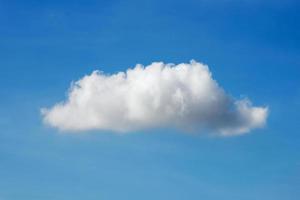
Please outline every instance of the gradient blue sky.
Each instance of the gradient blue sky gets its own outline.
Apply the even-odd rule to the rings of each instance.
[[[64,0],[26,1],[0,0],[0,195],[0,200],[63,200],[67,199],[104,200],[126,199],[161,200],[169,199],[242,200],[262,199],[267,200],[297,200],[300,196],[300,113],[300,3],[296,1],[223,0],[147,1],[130,0],[126,1],[68,1]],[[248,96],[256,105],[269,105],[270,111],[267,126],[243,136],[222,138],[216,137],[183,134],[172,129],[149,130],[123,136],[97,131],[84,134],[64,134],[43,125],[39,109],[63,100],[71,82],[96,69],[111,73],[126,69],[138,63],[148,64],[154,61],[160,61],[176,63],[187,62],[192,59],[203,62],[209,65],[214,77],[226,91],[237,97]]]

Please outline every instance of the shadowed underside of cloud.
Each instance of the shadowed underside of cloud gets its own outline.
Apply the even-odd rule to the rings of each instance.
[[[192,60],[190,63],[185,63],[176,65],[159,62],[152,63],[148,66],[136,65],[136,67],[127,71],[109,75],[96,71],[89,75],[84,77],[72,85],[68,95],[68,99],[64,102],[59,103],[48,109],[43,107],[42,112],[45,123],[62,130],[71,131],[102,130],[109,130],[122,133],[143,129],[159,127],[176,127],[188,132],[200,132],[207,131],[224,135],[233,135],[242,134],[248,132],[252,129],[261,127],[265,124],[268,113],[268,108],[264,107],[254,107],[248,99],[235,100],[230,96],[226,94],[213,78],[207,66]]]

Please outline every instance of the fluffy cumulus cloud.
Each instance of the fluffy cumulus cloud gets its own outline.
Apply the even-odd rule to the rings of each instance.
[[[124,133],[142,129],[160,127],[175,127],[188,132],[206,132],[217,133],[223,135],[231,135],[242,134],[248,132],[252,129],[261,127],[265,124],[268,113],[267,107],[256,107],[247,99],[243,99],[237,100],[227,94],[212,77],[211,73],[206,65],[194,61],[177,65],[171,64],[165,64],[161,62],[155,62],[147,66],[137,65],[133,68],[126,71],[110,75],[105,74],[99,71],[95,71],[72,84],[66,101],[58,103],[51,108],[43,108],[42,111],[44,122],[61,130],[72,131],[101,130],[110,130],[115,132]]]

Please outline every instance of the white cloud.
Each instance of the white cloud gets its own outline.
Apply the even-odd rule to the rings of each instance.
[[[165,64],[161,62],[155,62],[148,66],[136,65],[136,67],[127,71],[109,75],[104,74],[98,71],[94,71],[91,75],[85,76],[71,86],[67,101],[56,104],[50,109],[43,108],[42,111],[44,122],[61,130],[74,131],[97,130],[109,130],[124,133],[136,130],[157,127],[176,127],[188,131],[192,131],[196,132],[207,131],[224,135],[229,135],[240,134],[248,132],[252,129],[261,127],[265,124],[268,113],[268,108],[264,107],[253,107],[250,101],[246,99],[236,100],[226,94],[213,78],[207,66],[192,60],[191,62],[177,65],[171,64]]]

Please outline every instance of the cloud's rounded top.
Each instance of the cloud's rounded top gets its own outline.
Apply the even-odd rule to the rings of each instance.
[[[254,128],[262,127],[265,124],[268,113],[268,109],[264,107],[253,107],[248,99],[239,100],[235,100],[224,92],[223,90],[212,77],[210,72],[207,66],[192,60],[190,63],[185,63],[176,65],[172,64],[165,64],[161,62],[155,62],[147,66],[138,65],[134,68],[126,71],[110,75],[103,74],[103,72],[95,71],[90,75],[84,77],[71,86],[68,98],[65,102],[58,103],[49,109],[42,108],[42,112],[45,122],[50,125],[62,130],[75,131],[80,131],[96,129],[103,130],[109,130],[126,133],[135,130],[155,127],[174,126],[189,131],[205,131],[215,132],[225,135],[240,134],[248,132]]]

